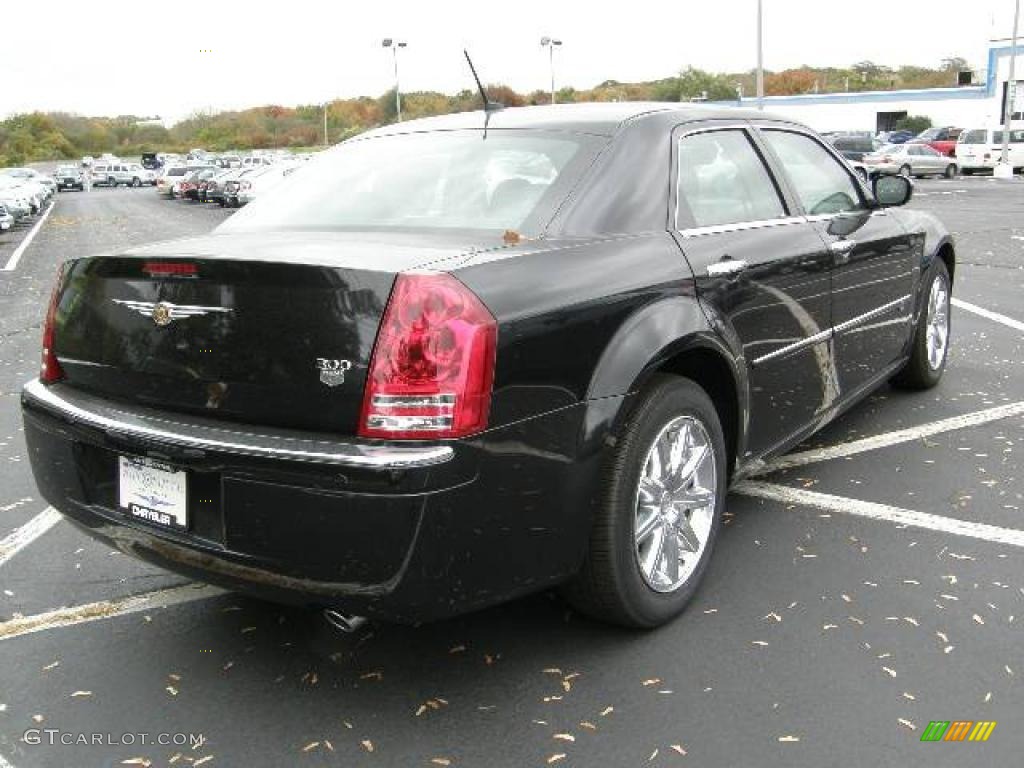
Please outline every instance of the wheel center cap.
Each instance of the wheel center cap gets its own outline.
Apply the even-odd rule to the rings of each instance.
[[[660,513],[665,522],[674,523],[678,515],[672,498],[670,494],[665,492],[662,497],[660,504]]]

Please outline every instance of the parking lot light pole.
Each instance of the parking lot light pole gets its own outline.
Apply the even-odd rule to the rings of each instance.
[[[999,178],[1013,179],[1013,166],[1009,159],[1009,151],[1010,129],[1016,96],[1016,86],[1015,63],[1017,55],[1018,30],[1020,7],[1020,0],[1015,0],[1015,8],[1010,59],[1003,118],[1003,137],[1000,160],[994,170],[993,175]]]
[[[324,145],[325,147],[329,146],[328,131],[328,110],[329,102],[325,102],[324,107]]]
[[[553,53],[556,46],[561,46],[563,41],[545,36],[541,38],[540,43],[542,47],[547,47],[549,52],[550,84],[550,96],[551,104],[556,104],[555,85],[555,78],[553,60]]]
[[[398,49],[407,47],[407,43],[389,38],[382,39],[382,47],[387,48],[391,48],[393,54],[396,100],[396,114],[398,123],[402,121],[398,59]]]
[[[764,80],[763,57],[763,13],[762,0],[758,0],[756,21],[757,27],[757,56],[756,81],[757,108],[763,111],[764,103]]]

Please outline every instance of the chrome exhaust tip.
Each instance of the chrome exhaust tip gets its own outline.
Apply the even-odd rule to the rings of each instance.
[[[333,609],[324,609],[323,614],[325,620],[337,629],[350,634],[358,631],[368,622],[365,617],[347,614]]]

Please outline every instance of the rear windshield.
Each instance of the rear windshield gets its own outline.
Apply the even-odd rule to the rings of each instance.
[[[350,141],[315,157],[269,193],[222,225],[221,231],[276,229],[455,229],[536,231],[543,228],[561,200],[593,158],[604,140],[578,134],[511,130],[464,130],[400,135]]]
[[[174,167],[176,168],[171,168],[166,171],[166,176],[184,176],[188,169],[184,167]]]

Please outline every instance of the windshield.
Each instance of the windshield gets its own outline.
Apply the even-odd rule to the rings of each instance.
[[[498,130],[484,132],[467,130],[412,134],[352,141],[322,154],[289,176],[287,181],[219,227],[221,231],[269,229],[510,229],[526,231],[541,229],[595,152],[595,139],[568,133]]]

